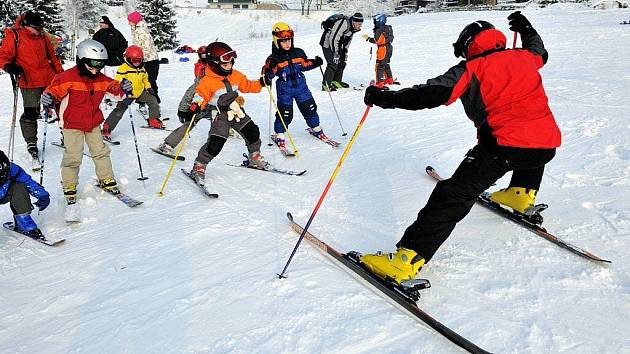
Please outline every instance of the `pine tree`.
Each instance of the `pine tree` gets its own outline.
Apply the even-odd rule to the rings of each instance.
[[[16,19],[19,14],[17,1],[13,0],[3,0],[0,3],[0,31],[2,31],[6,28],[11,27],[14,23]],[[0,36],[3,36],[2,32],[0,32]]]
[[[54,33],[58,32],[65,33],[63,22],[61,5],[60,5],[58,0],[24,0],[16,2],[20,12],[33,11],[41,16],[44,22],[44,26],[45,30],[51,33]]]
[[[176,27],[176,23],[175,14],[171,0],[138,0],[137,5],[138,11],[143,14],[143,18],[147,24],[158,50],[168,50],[176,48],[180,42],[176,38],[177,32],[175,31]]]

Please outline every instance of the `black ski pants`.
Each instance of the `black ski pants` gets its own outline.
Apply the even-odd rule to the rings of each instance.
[[[158,103],[161,103],[161,100],[158,94],[158,89],[157,80],[159,73],[159,67],[160,63],[159,60],[153,60],[145,63],[145,68],[148,75],[148,79],[155,94],[155,98],[156,98]]]
[[[451,233],[457,223],[468,214],[475,202],[477,197],[507,172],[514,171],[513,177],[510,185],[538,190],[543,175],[544,167],[555,155],[555,149],[534,149],[499,147],[484,147],[477,145],[468,153],[451,178],[438,182],[425,206],[418,214],[417,220],[408,227],[397,246],[414,250],[428,262]]]
[[[28,214],[33,210],[33,206],[30,199],[30,196],[25,184],[17,182],[11,182],[8,190],[4,198],[0,199],[0,204],[4,204],[9,203],[12,211],[14,215],[21,214]]]
[[[331,86],[332,81],[342,82],[343,77],[343,73],[346,66],[346,60],[345,49],[341,49],[343,54],[340,57],[339,63],[336,64],[333,62],[334,58],[334,54],[332,50],[328,48],[322,47],[323,52],[327,65],[324,74],[323,83],[321,84]]]

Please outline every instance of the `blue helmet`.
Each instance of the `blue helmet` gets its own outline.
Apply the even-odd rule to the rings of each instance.
[[[376,27],[380,27],[385,25],[387,21],[387,16],[384,14],[379,14],[375,16],[374,16],[373,20],[375,28]]]

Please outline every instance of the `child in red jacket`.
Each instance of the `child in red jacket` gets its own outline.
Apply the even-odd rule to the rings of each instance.
[[[91,39],[86,39],[77,46],[77,53],[78,61],[75,67],[55,76],[51,84],[47,87],[42,96],[42,103],[47,110],[51,109],[56,101],[61,101],[59,116],[62,123],[65,149],[61,167],[61,175],[64,192],[68,205],[75,204],[76,198],[79,169],[82,161],[84,142],[88,145],[95,167],[97,176],[102,187],[113,193],[119,193],[118,187],[113,174],[109,148],[104,144],[101,134],[100,125],[103,121],[103,115],[99,106],[106,92],[120,98],[130,94],[132,90],[132,84],[127,79],[120,83],[104,75],[100,71],[104,66],[107,59],[107,53],[105,47],[100,43]]]

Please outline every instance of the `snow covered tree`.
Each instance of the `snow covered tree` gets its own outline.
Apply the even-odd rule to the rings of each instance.
[[[0,4],[0,31],[3,31],[5,27],[6,28],[12,26],[16,19],[19,14],[17,3],[15,0],[3,0]],[[0,36],[4,35],[0,32]]]
[[[18,12],[21,13],[27,11],[32,11],[40,15],[43,20],[45,30],[51,33],[55,33],[58,31],[65,33],[62,15],[62,8],[58,0],[18,0],[13,2],[15,2],[18,8]]]
[[[175,31],[176,27],[176,23],[175,14],[171,0],[137,0],[137,6],[138,10],[142,15],[149,28],[155,43],[159,51],[168,50],[178,47],[179,42],[176,38],[177,32]]]
[[[65,6],[66,18],[68,27],[73,28],[74,24],[73,22],[76,15],[77,18],[77,24],[80,29],[88,30],[97,28],[102,16],[107,15],[108,8],[103,2],[102,0],[65,0]]]

